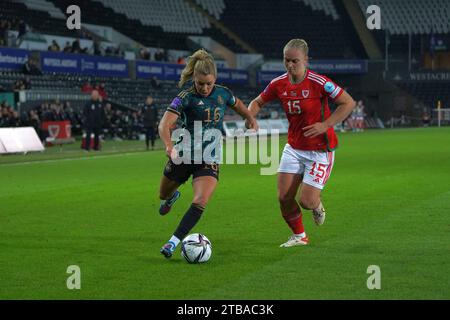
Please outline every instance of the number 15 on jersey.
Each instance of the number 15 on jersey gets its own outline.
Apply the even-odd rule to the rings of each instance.
[[[291,114],[301,114],[300,101],[301,100],[291,100],[287,102],[288,109],[288,113]]]

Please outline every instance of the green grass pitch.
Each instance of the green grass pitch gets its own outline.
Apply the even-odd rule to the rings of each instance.
[[[276,190],[276,176],[260,176],[260,165],[222,165],[219,185],[200,222],[193,231],[204,233],[213,242],[213,256],[207,264],[191,265],[183,260],[178,250],[172,259],[166,260],[158,251],[171,234],[191,201],[192,193],[190,181],[181,188],[182,196],[169,215],[162,217],[158,214],[159,181],[166,159],[163,151],[143,152],[143,142],[106,142],[104,152],[84,154],[72,146],[36,154],[0,157],[0,299],[450,299],[450,128],[413,129],[370,131],[361,134],[345,133],[339,135],[340,143],[333,172],[322,197],[327,211],[327,220],[322,227],[315,227],[309,211],[304,211],[305,226],[311,242],[308,247],[278,248],[291,233],[279,213]],[[78,265],[81,270],[81,290],[68,290],[66,285],[68,265]],[[381,290],[369,290],[366,285],[369,265],[379,265],[381,272]],[[281,137],[280,150],[287,138]]]

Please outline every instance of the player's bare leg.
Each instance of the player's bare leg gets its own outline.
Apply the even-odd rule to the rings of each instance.
[[[320,198],[321,193],[321,189],[312,186],[307,184],[302,184],[300,194],[300,200],[299,200],[301,207],[308,210],[312,210],[313,214],[313,218],[316,225],[320,226],[325,222],[326,213]]]
[[[192,184],[193,186],[194,196],[191,205],[184,215],[174,233],[167,243],[162,247],[160,251],[166,258],[170,258],[178,245],[187,234],[191,231],[201,218],[203,212],[217,185],[217,179],[210,176],[202,176],[194,179]]]
[[[161,215],[165,215],[170,211],[172,206],[175,202],[180,196],[182,194],[177,190],[181,183],[168,179],[166,176],[162,176],[160,186],[160,196],[161,202],[159,212]]]
[[[300,175],[288,173],[278,173],[278,196],[281,212],[284,219],[294,234],[289,238],[287,242],[283,243],[280,247],[288,247],[300,245],[305,245],[308,243],[308,239],[304,231],[304,227],[302,221],[302,216],[301,209],[296,200],[296,196],[303,177]]]

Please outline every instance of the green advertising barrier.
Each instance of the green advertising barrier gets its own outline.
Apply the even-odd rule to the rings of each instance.
[[[2,102],[5,101],[11,106],[15,109],[16,107],[16,105],[14,97],[14,93],[7,92],[5,93],[0,93],[0,103],[4,103]]]

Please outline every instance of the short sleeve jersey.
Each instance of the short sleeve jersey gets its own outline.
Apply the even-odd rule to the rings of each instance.
[[[333,128],[329,128],[325,134],[313,138],[304,136],[304,132],[303,128],[318,122],[322,122],[331,116],[331,112],[328,103],[329,98],[335,100],[345,91],[327,77],[318,74],[307,69],[305,77],[302,82],[296,84],[292,84],[287,73],[286,73],[272,80],[260,95],[264,102],[267,102],[278,99],[281,103],[286,114],[289,123],[288,136],[288,142],[294,149],[312,151],[324,150],[331,151],[337,147],[338,143],[337,137]]]

